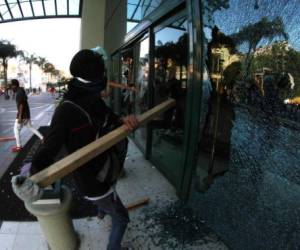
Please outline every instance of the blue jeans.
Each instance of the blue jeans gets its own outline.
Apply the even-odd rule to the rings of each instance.
[[[119,250],[121,249],[121,245],[122,239],[129,221],[128,211],[127,210],[122,203],[118,196],[119,195],[114,195],[114,193],[111,194],[104,198],[99,200],[93,201],[94,203],[97,207],[99,212],[102,213],[110,215],[112,218],[112,228],[110,233],[109,240],[107,248],[107,250]]]

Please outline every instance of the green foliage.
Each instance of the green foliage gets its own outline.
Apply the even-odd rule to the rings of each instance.
[[[285,31],[285,28],[282,20],[281,17],[276,17],[273,21],[269,21],[267,17],[263,17],[260,21],[256,22],[257,23],[250,24],[244,27],[237,33],[233,35],[232,36],[232,37],[236,43],[237,44],[241,44],[245,42],[247,42],[249,46],[249,51],[256,49],[257,46],[260,41],[264,38],[271,40],[275,37],[280,36],[281,36],[286,40],[288,40],[288,35]]]
[[[272,48],[265,52],[259,55],[255,56],[252,62],[251,69],[251,73],[253,74],[257,72],[261,72],[264,67],[270,68],[273,72],[279,74],[285,72],[289,73],[293,76],[295,83],[294,96],[300,96],[300,52],[299,52],[292,48],[287,48],[287,43],[279,42],[275,42],[272,46]]]
[[[268,68],[275,69],[275,62],[272,58],[272,55],[268,55],[264,54],[266,55],[261,55],[254,57],[254,58],[251,65],[251,74],[253,74],[257,72],[262,72],[262,69],[266,67]]]
[[[0,43],[0,57],[2,60],[6,60],[8,58],[12,58],[18,56],[18,52],[15,45],[10,43],[10,42],[5,40],[1,40]]]
[[[187,52],[188,38],[187,34],[183,34],[178,40],[175,44],[172,40],[172,42],[168,42],[164,44],[163,44],[159,41],[158,41],[155,54],[156,54],[156,57],[165,60],[165,64],[167,59],[171,59],[180,65],[186,65],[187,63]]]
[[[255,51],[259,43],[263,39],[273,40],[276,37],[282,37],[286,40],[288,40],[288,35],[285,31],[284,23],[280,17],[276,17],[273,21],[269,21],[267,17],[263,17],[260,21],[256,22],[257,23],[250,24],[244,27],[237,33],[231,36],[233,40],[234,40],[236,44],[240,44],[247,43],[248,45],[248,51],[246,55],[245,62],[245,66],[244,79],[247,79],[249,76],[251,65],[254,56],[250,54]]]
[[[47,73],[53,74],[55,70],[55,68],[53,64],[48,62],[46,64],[45,62],[44,68],[44,72]]]
[[[0,57],[2,60],[3,72],[4,80],[4,84],[7,85],[7,75],[8,59],[11,58],[16,57],[20,54],[19,53],[17,50],[15,45],[10,43],[10,42],[5,40],[1,40],[0,43]]]

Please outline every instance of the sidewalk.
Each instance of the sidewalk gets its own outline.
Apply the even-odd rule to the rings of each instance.
[[[149,204],[129,212],[131,220],[123,241],[135,250],[139,250],[148,249],[152,250],[182,249],[186,250],[193,249],[209,249],[213,250],[218,249],[222,250],[228,249],[208,227],[204,223],[201,219],[194,216],[190,210],[177,210],[180,205],[174,189],[153,165],[144,159],[143,156],[131,141],[125,167],[127,171],[125,176],[119,183],[117,188],[120,196],[125,204],[131,203],[145,197],[151,198]],[[0,250],[47,250],[47,244],[43,236],[40,228],[38,222],[3,222],[0,231]],[[79,233],[81,241],[80,250],[105,250],[110,226],[110,219],[107,215],[102,221],[95,217],[73,220],[76,231]]]

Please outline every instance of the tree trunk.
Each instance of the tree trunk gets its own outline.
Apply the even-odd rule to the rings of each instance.
[[[249,49],[246,56],[245,64],[246,68],[245,70],[244,81],[246,81],[249,75],[250,68],[253,58],[253,56],[251,56],[251,51],[253,47],[253,51],[255,51],[255,49],[257,45],[258,44],[249,44]]]
[[[29,66],[29,77],[30,89],[30,93],[32,90],[32,63],[30,63]]]
[[[6,89],[8,85],[7,76],[7,65],[8,67],[7,63],[7,59],[3,59],[2,63],[4,76],[4,85]]]

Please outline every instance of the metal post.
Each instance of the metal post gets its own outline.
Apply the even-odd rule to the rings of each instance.
[[[74,229],[72,221],[69,215],[69,213],[72,197],[71,192],[66,186],[62,186],[62,198],[60,204],[43,204],[25,203],[25,206],[28,211],[35,216],[36,216],[40,225],[44,235],[49,245],[51,250],[73,250],[78,249],[79,240]]]

